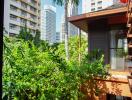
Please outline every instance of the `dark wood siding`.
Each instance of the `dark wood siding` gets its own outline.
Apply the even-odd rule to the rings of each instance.
[[[109,64],[109,31],[107,21],[106,19],[101,19],[103,20],[99,20],[93,21],[89,23],[88,24],[88,38],[89,48],[89,52],[95,49],[99,49],[103,50],[105,57],[104,57],[106,65],[108,62]]]

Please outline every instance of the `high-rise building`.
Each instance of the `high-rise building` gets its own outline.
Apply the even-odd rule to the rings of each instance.
[[[60,41],[60,32],[56,32],[56,43],[59,43]]]
[[[34,35],[37,29],[40,30],[40,0],[4,0],[4,27],[7,32],[10,36],[12,35],[19,34],[20,30],[26,25],[29,30],[30,28],[31,33]]]
[[[78,14],[78,8],[74,3],[73,5],[72,0],[70,0],[68,4],[68,17],[74,16]],[[70,23],[68,23],[68,32],[69,36],[73,36],[78,34],[78,28],[72,24]]]
[[[45,40],[52,44],[53,43],[57,42],[56,41],[55,36],[56,38],[56,8],[53,6],[49,5],[45,5],[43,9],[41,11],[41,39],[44,40]]]
[[[61,20],[61,24],[60,37],[60,42],[63,42],[65,38],[65,23],[64,16],[62,14]]]
[[[82,0],[82,13],[86,13],[100,10],[104,9],[112,5],[114,2],[119,1],[117,0]]]
[[[70,1],[69,0],[68,7],[68,17],[74,16],[78,14],[78,7]],[[65,38],[65,25],[64,14],[61,19],[61,26],[60,37],[60,41],[63,42]],[[78,28],[76,27],[72,24],[68,22],[68,32],[69,36],[73,36],[78,34]]]

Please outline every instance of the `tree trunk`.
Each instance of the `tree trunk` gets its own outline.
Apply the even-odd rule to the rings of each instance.
[[[79,41],[79,58],[78,56],[79,63],[79,67],[81,63],[81,30],[80,28],[78,33]]]
[[[64,11],[65,17],[64,15],[65,25],[65,50],[66,56],[66,60],[69,60],[69,54],[68,41],[68,19],[67,15],[68,11],[68,7],[67,9],[68,4],[67,0],[65,0],[64,7]]]

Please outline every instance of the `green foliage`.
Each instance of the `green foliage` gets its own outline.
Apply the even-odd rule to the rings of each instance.
[[[36,47],[40,46],[41,41],[40,38],[40,31],[38,30],[36,30],[36,32],[35,36],[33,40],[34,45],[38,46]]]
[[[103,58],[101,57],[91,63],[89,63],[85,50],[87,45],[85,39],[82,38],[82,46],[81,50],[82,56],[82,61],[80,67],[78,64],[78,41],[77,37],[72,38],[70,41],[70,48],[71,60],[67,63],[64,56],[64,44],[56,44],[51,46],[47,43],[43,41],[38,42],[39,38],[38,37],[40,36],[36,36],[36,39],[39,44],[39,46],[34,44],[36,42],[23,39],[10,38],[4,37],[4,57],[3,78],[3,99],[8,100],[12,99],[19,100],[77,100],[82,96],[80,90],[79,91],[81,84],[82,84],[86,81],[91,81],[96,77],[105,78],[106,74],[106,72],[104,68],[103,67]],[[86,88],[89,88],[89,85],[87,83]]]
[[[88,53],[87,48],[88,43],[87,45],[87,39],[86,38],[82,36],[81,39],[81,47],[79,51],[79,41],[78,36],[73,36],[75,37],[70,37],[69,40],[69,49],[70,61],[74,62],[78,62],[78,57],[80,52],[81,54],[81,55],[82,60],[84,56]],[[64,59],[66,57],[65,54],[65,44],[64,43],[60,43],[62,44],[58,45],[58,50],[56,52],[58,55]]]
[[[24,39],[26,41],[30,40],[31,42],[33,39],[33,37],[30,31],[25,24],[25,28],[24,26],[20,31],[19,36],[18,34],[18,38]]]

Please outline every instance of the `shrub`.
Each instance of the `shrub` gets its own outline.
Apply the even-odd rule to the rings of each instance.
[[[77,100],[83,96],[80,90],[80,86],[87,81],[92,82],[94,83],[94,86],[97,84],[94,82],[94,78],[99,76],[101,78],[105,78],[106,74],[105,72],[106,72],[103,67],[103,59],[102,57],[98,59],[91,63],[88,62],[87,56],[83,54],[83,58],[80,67],[77,60],[76,59],[78,58],[73,58],[78,55],[72,56],[73,57],[71,58],[75,60],[71,60],[67,63],[64,58],[59,55],[57,50],[60,49],[53,46],[49,46],[47,43],[43,42],[44,45],[41,43],[39,47],[34,44],[33,41],[24,41],[24,39],[9,38],[5,37],[4,38],[4,57],[3,78],[3,99],[11,99],[20,100],[22,99],[31,100]],[[88,84],[86,84],[85,87],[90,89]],[[96,86],[94,88],[98,90]]]

